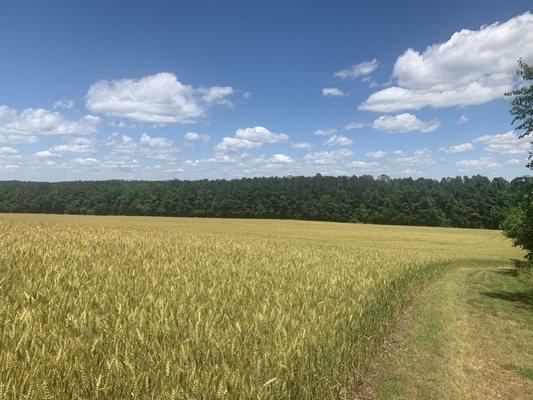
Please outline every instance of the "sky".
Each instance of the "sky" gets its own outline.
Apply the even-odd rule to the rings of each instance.
[[[276,1],[61,1],[3,0],[0,5],[0,179],[46,181],[122,179],[160,180],[302,175],[381,175],[437,178],[479,174],[509,178],[531,174],[524,166],[532,143],[517,139],[504,93],[519,85],[515,72],[519,57],[533,64],[533,18],[530,1]]]

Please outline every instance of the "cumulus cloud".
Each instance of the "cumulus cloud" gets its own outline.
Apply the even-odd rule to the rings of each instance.
[[[334,73],[334,77],[336,77],[343,80],[349,78],[354,78],[362,76],[366,76],[372,73],[378,68],[379,62],[376,58],[372,59],[374,60],[366,61],[353,65],[346,69],[340,70]]]
[[[458,153],[468,151],[473,149],[474,148],[473,144],[468,142],[469,143],[465,143],[457,145],[446,147],[442,147],[438,150],[446,153]]]
[[[274,163],[289,164],[293,163],[294,161],[291,157],[283,154],[274,154],[271,159],[270,161]]]
[[[68,153],[87,153],[92,152],[95,150],[91,145],[85,144],[59,144],[57,145],[51,146],[49,150],[54,153],[59,153],[63,154]]]
[[[515,159],[510,159],[505,162],[506,165],[515,166],[520,165],[522,166],[526,164],[526,162],[525,160]]]
[[[337,129],[333,128],[331,129],[319,129],[314,131],[314,135],[321,136],[329,136],[335,134],[337,131]]]
[[[322,165],[333,164],[338,162],[338,160],[344,159],[349,157],[353,155],[353,151],[346,149],[341,149],[339,150],[316,152],[310,153],[304,156],[304,160],[312,164]]]
[[[327,140],[323,143],[323,145],[328,146],[339,146],[344,147],[349,146],[353,144],[353,140],[341,135],[333,135]]]
[[[353,122],[351,122],[344,126],[345,131],[346,130],[353,130],[361,128],[365,126],[363,123]]]
[[[126,135],[122,135],[121,139],[116,141],[112,153],[115,155],[125,156],[122,161],[129,162],[133,161],[133,157],[144,157],[158,160],[173,161],[177,159],[180,149],[176,146],[172,140],[164,137],[152,137],[145,132],[137,142],[132,138]]]
[[[19,144],[33,144],[39,142],[39,140],[37,136],[33,135],[30,136],[26,135],[14,135],[10,134],[4,135],[0,134],[0,143]]]
[[[382,112],[396,112],[406,110],[416,110],[425,107],[435,107],[467,106],[481,104],[500,97],[511,88],[518,58],[522,57],[528,62],[533,61],[533,15],[527,12],[505,22],[482,26],[479,30],[464,29],[453,34],[448,41],[429,46],[421,53],[413,49],[408,49],[396,61],[393,72],[397,85],[374,93],[358,107],[361,109]]]
[[[391,159],[392,165],[396,165],[402,167],[409,167],[421,165],[430,165],[436,162],[434,158],[431,150],[427,148],[423,148],[411,152],[409,151],[395,150],[397,151],[392,152],[392,157]]]
[[[182,84],[173,73],[164,72],[137,79],[123,79],[110,81],[102,80],[92,85],[89,89],[86,101],[87,108],[93,112],[115,117],[132,119],[137,121],[161,124],[175,124],[190,123],[205,115],[212,105],[217,104],[231,106],[229,97],[234,93],[234,89],[228,86],[222,87],[198,88]]]
[[[235,137],[241,139],[249,140],[254,142],[265,143],[276,143],[285,142],[288,140],[289,136],[285,134],[280,134],[274,133],[270,131],[266,128],[261,126],[257,126],[253,128],[238,129],[235,133]]]
[[[366,153],[366,156],[370,158],[378,159],[382,159],[386,157],[387,156],[387,152],[385,151],[376,151],[374,152],[370,152]]]
[[[10,146],[3,146],[1,147],[0,148],[0,156],[10,156],[8,157],[19,155],[19,151],[14,148]]]
[[[418,119],[415,115],[407,113],[404,113],[392,116],[390,115],[385,115],[378,118],[372,123],[372,127],[377,130],[389,133],[403,133],[411,131],[432,132],[440,127],[439,121],[435,120],[426,122]]]
[[[225,105],[231,107],[233,105],[229,99],[229,98],[234,92],[234,88],[226,86],[224,87],[213,87],[206,89],[196,89],[201,93],[203,93],[202,98],[207,104],[218,104]]]
[[[347,95],[347,93],[345,93],[339,89],[337,88],[323,88],[322,91],[322,96],[329,97],[343,97]]]
[[[357,169],[370,170],[378,168],[380,165],[376,162],[375,162],[355,161],[351,163],[351,166]]]
[[[58,158],[62,157],[62,155],[57,153],[54,153],[48,150],[43,150],[45,151],[39,151],[35,153],[34,154],[35,157],[40,158],[46,159],[51,158]]]
[[[233,137],[224,137],[221,142],[218,143],[215,147],[216,150],[221,151],[238,151],[256,148],[261,147],[262,143],[258,142],[254,142],[246,139],[240,139]]]
[[[234,137],[224,137],[215,147],[216,150],[221,151],[238,151],[260,147],[266,143],[280,143],[287,142],[289,135],[278,133],[274,133],[262,126],[255,126],[257,127],[240,129],[235,132]]]
[[[121,171],[128,171],[137,170],[141,168],[142,164],[136,159],[128,155],[122,155],[112,154],[114,155],[107,156],[103,162],[102,161],[102,166],[107,169],[111,169]]]
[[[473,140],[473,143],[483,143],[485,151],[498,154],[510,156],[525,154],[529,151],[533,150],[532,144],[528,138],[524,137],[520,139],[517,136],[514,131],[510,131],[502,134],[488,135],[480,136]]]
[[[211,137],[207,134],[199,134],[195,132],[187,132],[184,136],[185,140],[189,143],[194,143],[202,141],[202,142],[207,143],[209,142],[210,138]]]
[[[94,158],[77,158],[72,160],[72,163],[82,166],[97,166],[101,164],[99,160]]]
[[[501,164],[489,157],[482,157],[478,159],[464,160],[456,162],[457,166],[463,169],[491,169],[500,168]]]
[[[3,104],[0,108],[0,142],[9,143],[34,143],[38,141],[38,136],[45,135],[86,135],[96,133],[101,120],[96,116],[88,115],[84,116],[77,121],[70,120],[66,118],[59,113],[43,109],[36,109],[28,108],[19,112]]]

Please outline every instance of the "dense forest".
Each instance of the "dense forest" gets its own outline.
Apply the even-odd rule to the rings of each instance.
[[[533,190],[533,177],[516,178],[510,182],[502,178],[489,179],[482,176],[446,178],[440,180],[403,178],[395,180],[383,175],[376,179],[370,176],[334,177],[317,175],[312,177],[248,178],[231,180],[163,181],[84,181],[49,183],[9,181],[0,182],[0,212],[50,213],[71,214],[172,216],[296,219],[387,224],[484,228],[498,228],[510,207]]]

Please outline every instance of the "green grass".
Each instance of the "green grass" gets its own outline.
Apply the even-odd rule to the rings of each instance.
[[[401,399],[533,399],[533,291],[519,276],[513,261],[502,262],[499,267],[481,261],[464,265],[446,274],[421,295],[413,309],[409,311],[403,321],[404,326],[397,335],[395,343],[385,348],[389,355],[374,366],[373,377],[365,386],[359,398],[388,400]]]

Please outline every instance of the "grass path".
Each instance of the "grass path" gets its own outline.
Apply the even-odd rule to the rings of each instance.
[[[424,292],[401,322],[398,332],[385,346],[384,354],[371,370],[369,381],[365,382],[357,398],[362,400],[381,399],[533,399],[533,293],[517,276],[515,268],[473,265],[454,270],[443,277]]]

